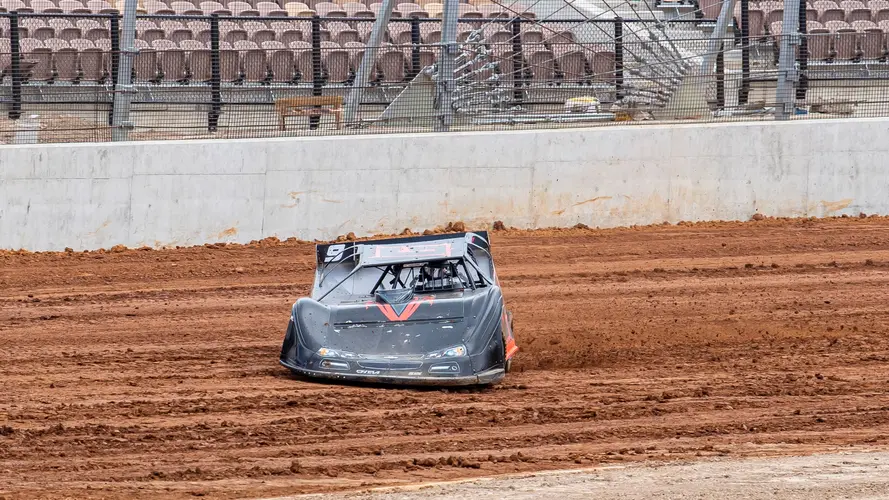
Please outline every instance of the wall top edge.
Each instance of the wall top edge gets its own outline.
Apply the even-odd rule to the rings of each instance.
[[[224,143],[229,144],[272,144],[298,142],[344,141],[355,140],[384,140],[418,138],[429,139],[441,137],[458,137],[473,136],[480,137],[506,134],[511,135],[545,135],[574,134],[582,132],[677,129],[700,128],[735,128],[809,126],[843,123],[883,123],[889,126],[889,116],[875,118],[831,118],[803,119],[780,121],[765,120],[761,121],[751,121],[692,123],[677,121],[666,123],[658,123],[630,125],[614,125],[552,129],[434,132],[410,133],[377,133],[346,135],[304,136],[264,138],[216,139],[188,139],[112,142],[50,143],[0,145],[0,152],[34,148],[57,149],[79,149],[100,147],[110,149],[137,146],[144,148],[185,145],[198,146]]]

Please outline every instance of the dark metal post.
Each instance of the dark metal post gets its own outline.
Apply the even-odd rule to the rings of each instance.
[[[517,16],[511,20],[512,42],[513,73],[514,87],[513,97],[516,102],[521,102],[523,99],[523,94],[521,89],[523,77],[521,31],[521,17]]]
[[[212,14],[210,22],[210,37],[211,59],[211,108],[208,114],[208,131],[215,132],[218,127],[218,123],[221,112],[221,87],[220,54],[220,41],[219,18],[217,14]]]
[[[725,80],[724,57],[724,43],[720,43],[719,50],[716,56],[716,106],[719,111],[725,108]]]
[[[800,2],[799,11],[799,23],[800,41],[798,59],[797,59],[800,72],[798,85],[796,91],[796,100],[805,100],[808,87],[807,67],[809,54],[808,52],[807,41],[808,37],[807,28],[807,4],[804,2]]]
[[[311,35],[312,51],[313,85],[312,96],[321,96],[323,87],[323,77],[321,59],[321,31],[320,16],[314,15],[311,22],[312,31]],[[309,120],[310,129],[318,129],[320,122],[320,115],[311,115]]]
[[[741,33],[742,43],[741,47],[742,65],[741,71],[742,75],[741,85],[738,92],[738,101],[740,105],[744,105],[748,103],[750,88],[750,50],[751,44],[749,28],[749,0],[740,0],[741,18]]]
[[[615,42],[614,53],[614,62],[616,99],[621,99],[623,96],[624,72],[623,57],[623,21],[620,17],[616,17],[614,27],[614,38]]]
[[[20,44],[19,21],[17,12],[13,12],[10,18],[10,31],[11,63],[10,65],[12,86],[11,93],[11,101],[8,114],[8,118],[12,120],[16,120],[20,118],[22,105],[21,86],[22,80],[21,67]]]
[[[120,60],[120,31],[118,14],[111,14],[110,23],[111,47],[111,77],[112,89],[117,89],[118,81],[118,76]],[[109,126],[114,124],[114,114],[115,109],[113,95],[109,111],[108,122]]]
[[[409,76],[412,80],[420,71],[420,46],[421,42],[420,27],[420,21],[418,17],[413,17],[411,20],[411,42],[412,46],[411,57],[411,71]]]

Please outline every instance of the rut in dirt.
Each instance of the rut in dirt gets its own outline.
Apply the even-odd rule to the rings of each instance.
[[[276,363],[291,303],[309,291],[314,265],[313,246],[298,242],[213,246],[171,250],[36,254],[0,252],[0,381],[0,495],[27,498],[65,495],[102,498],[210,497],[242,498],[624,462],[701,457],[800,453],[845,447],[886,447],[889,434],[889,310],[889,218],[706,224],[603,230],[500,231],[492,233],[494,256],[522,349],[506,382],[488,389],[418,390],[317,383],[294,378]]]

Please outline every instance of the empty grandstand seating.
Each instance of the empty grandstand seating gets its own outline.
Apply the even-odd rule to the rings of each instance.
[[[212,79],[211,23],[193,16],[218,15],[220,40],[219,70],[224,83],[285,85],[312,82],[314,75],[311,15],[323,16],[320,21],[320,73],[325,84],[349,85],[356,74],[381,3],[370,0],[307,1],[173,0],[139,0],[141,15],[136,24],[138,53],[134,62],[133,78],[139,84],[205,84]],[[31,82],[105,82],[109,81],[111,37],[109,19],[121,5],[120,0],[0,0],[0,5],[10,11],[19,11],[20,54],[33,63],[26,78]],[[521,55],[516,59],[511,25],[504,22],[484,24],[493,19],[515,16],[500,5],[483,0],[473,0],[459,5],[458,40],[464,40],[483,23],[485,42],[493,49],[503,80],[512,81],[515,60],[522,60],[524,78],[533,84],[602,81],[610,79],[614,69],[614,46],[579,46],[570,31],[545,30],[531,23],[521,25]],[[818,0],[807,3],[810,61],[834,61],[885,60],[889,27],[889,0]],[[379,49],[372,81],[384,84],[403,83],[418,71],[415,53],[422,68],[438,58],[443,2],[431,0],[396,3],[383,46]],[[781,33],[782,1],[750,2],[749,27],[752,39],[765,43]],[[719,1],[705,0],[699,3],[705,17],[715,17],[723,4]],[[9,64],[9,33],[5,31],[0,62],[5,70]],[[411,23],[418,23],[421,47],[415,52],[416,37]],[[62,17],[28,17],[29,12],[62,15]],[[734,15],[740,20],[739,6]]]
[[[889,0],[815,0],[806,3],[806,12],[809,54],[810,61],[860,61],[885,60],[887,53],[887,33],[889,33],[889,18]],[[749,2],[749,35],[755,40],[760,40],[764,37],[781,35],[783,15],[783,2],[768,0],[760,2]],[[715,18],[719,11],[717,6],[704,13],[709,17]],[[741,19],[740,5],[736,4],[734,17],[739,23]]]

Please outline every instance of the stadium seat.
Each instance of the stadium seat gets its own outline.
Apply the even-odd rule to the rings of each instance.
[[[108,13],[117,12],[111,4],[104,0],[89,0],[86,4],[87,8],[92,12],[97,14],[102,13]]]
[[[348,81],[351,76],[350,71],[350,56],[348,51],[342,48],[338,46],[332,46],[322,51],[323,63],[327,70],[329,83],[344,83]]]
[[[91,10],[87,6],[76,0],[60,0],[57,7],[61,8],[64,13],[69,14],[90,14]]]
[[[864,34],[860,35],[860,43],[863,58],[867,60],[874,60],[883,59],[886,55],[886,49],[884,45],[885,38],[885,34],[882,29],[875,27],[865,29]]]
[[[275,21],[270,23],[271,27],[275,32],[275,39],[287,45],[293,41],[299,41],[303,40],[303,35],[302,31],[298,30],[295,25],[288,21]]]
[[[158,58],[158,62],[163,81],[170,82],[184,82],[188,76],[185,57],[185,52],[179,48],[172,41],[166,40],[173,45],[163,44],[161,48],[157,50]]]
[[[417,4],[413,3],[400,3],[396,5],[396,10],[400,13],[402,17],[415,17],[428,18],[428,13],[424,9]]]
[[[143,83],[150,82],[156,82],[159,74],[158,70],[157,55],[155,50],[147,47],[140,48],[134,59],[133,67],[134,71],[135,81]]]
[[[315,10],[320,17],[347,17],[347,12],[339,5],[335,3],[331,2],[319,2],[315,4]]]
[[[845,28],[841,28],[836,31],[836,36],[834,40],[835,47],[836,59],[845,61],[852,60],[858,57],[858,41],[859,35],[855,30],[850,27]]]
[[[195,7],[195,5],[189,2],[181,1],[172,1],[169,5],[177,15],[204,15],[203,11]]]
[[[538,84],[543,83],[553,82],[555,78],[555,57],[552,51],[548,50],[545,45],[541,44],[529,44],[523,46],[523,54],[526,60],[527,68],[531,73],[531,81]]]
[[[440,28],[440,23],[424,23],[420,25],[421,41],[422,43],[431,45],[440,43],[442,35]]]
[[[508,13],[498,4],[494,3],[488,3],[476,5],[476,9],[486,18],[510,17]]]
[[[271,83],[291,83],[294,79],[294,52],[288,49],[283,43],[276,41],[265,42],[262,47],[267,53],[269,68],[271,75]]]
[[[347,13],[347,17],[373,16],[373,13],[363,4],[356,2],[349,2],[342,4],[343,10]]]
[[[460,3],[458,6],[458,17],[462,19],[483,18],[482,13],[477,10],[476,7],[470,4]]]
[[[253,44],[253,48],[239,49],[236,44],[235,49],[241,51],[241,65],[245,81],[249,83],[264,83],[268,78],[268,66],[265,51]],[[242,41],[238,43],[243,43],[246,41]],[[254,42],[246,42],[251,44]]]
[[[145,5],[148,13],[155,15],[172,15],[176,13],[170,6],[163,2],[154,0],[146,0]]]
[[[330,33],[330,39],[335,42],[341,45],[344,43],[352,41],[360,41],[359,32],[346,23],[337,21],[332,21],[327,23],[327,29]]]
[[[359,69],[360,63],[366,49],[365,43],[359,42],[348,42],[344,45],[344,49],[349,53],[349,60],[351,69],[356,73]]]
[[[240,62],[240,57],[238,52],[234,50],[228,42],[220,42],[220,80],[227,83],[239,81],[241,79]]]
[[[261,16],[276,17],[288,17],[287,11],[281,8],[277,3],[265,1],[261,1],[256,4],[256,8]]]
[[[590,52],[588,56],[588,62],[593,72],[594,81],[613,82],[615,77],[615,56],[613,52],[604,50],[598,51]]]
[[[94,47],[78,48],[80,55],[80,63],[82,78],[80,80],[90,82],[100,82],[104,80],[106,72],[104,62],[104,56],[100,48]]]
[[[169,50],[178,48],[178,44],[170,40],[164,39],[159,39],[151,42],[151,47],[156,50]]]
[[[378,65],[381,75],[381,83],[402,83],[405,79],[405,57],[402,51],[392,48],[381,48],[379,55]]]
[[[33,11],[37,13],[63,13],[62,9],[49,0],[31,0],[30,6]]]
[[[824,11],[819,15],[819,21],[826,25],[828,22],[837,21],[845,21],[845,13],[842,9],[836,8],[832,8]]]
[[[423,9],[426,11],[429,18],[442,18],[443,9],[444,7],[442,3],[436,2],[430,2],[423,5]],[[480,11],[478,15],[481,15]],[[478,10],[475,11],[478,12]]]
[[[248,34],[245,30],[238,28],[230,28],[223,33],[221,31],[220,35],[224,41],[232,44],[237,49],[236,42],[248,40]]]
[[[390,22],[388,28],[388,32],[391,43],[398,45],[407,45],[411,43],[411,27],[409,22]]]
[[[580,83],[586,79],[585,65],[586,63],[584,54],[578,50],[570,50],[559,53],[556,60],[562,75],[562,81],[566,83]]]
[[[42,41],[53,38],[56,36],[54,28],[47,26],[43,26],[31,29],[30,28],[29,36]]]
[[[257,17],[260,15],[259,11],[253,8],[253,6],[246,2],[240,1],[233,1],[226,4],[226,8],[230,10],[234,16],[249,17]]]
[[[209,49],[201,47],[189,45],[185,46],[180,45],[180,48],[186,50],[186,62],[190,77],[193,82],[209,82],[212,78],[212,55]],[[193,40],[188,40],[187,42],[201,43]],[[221,52],[220,57],[223,57]]]

